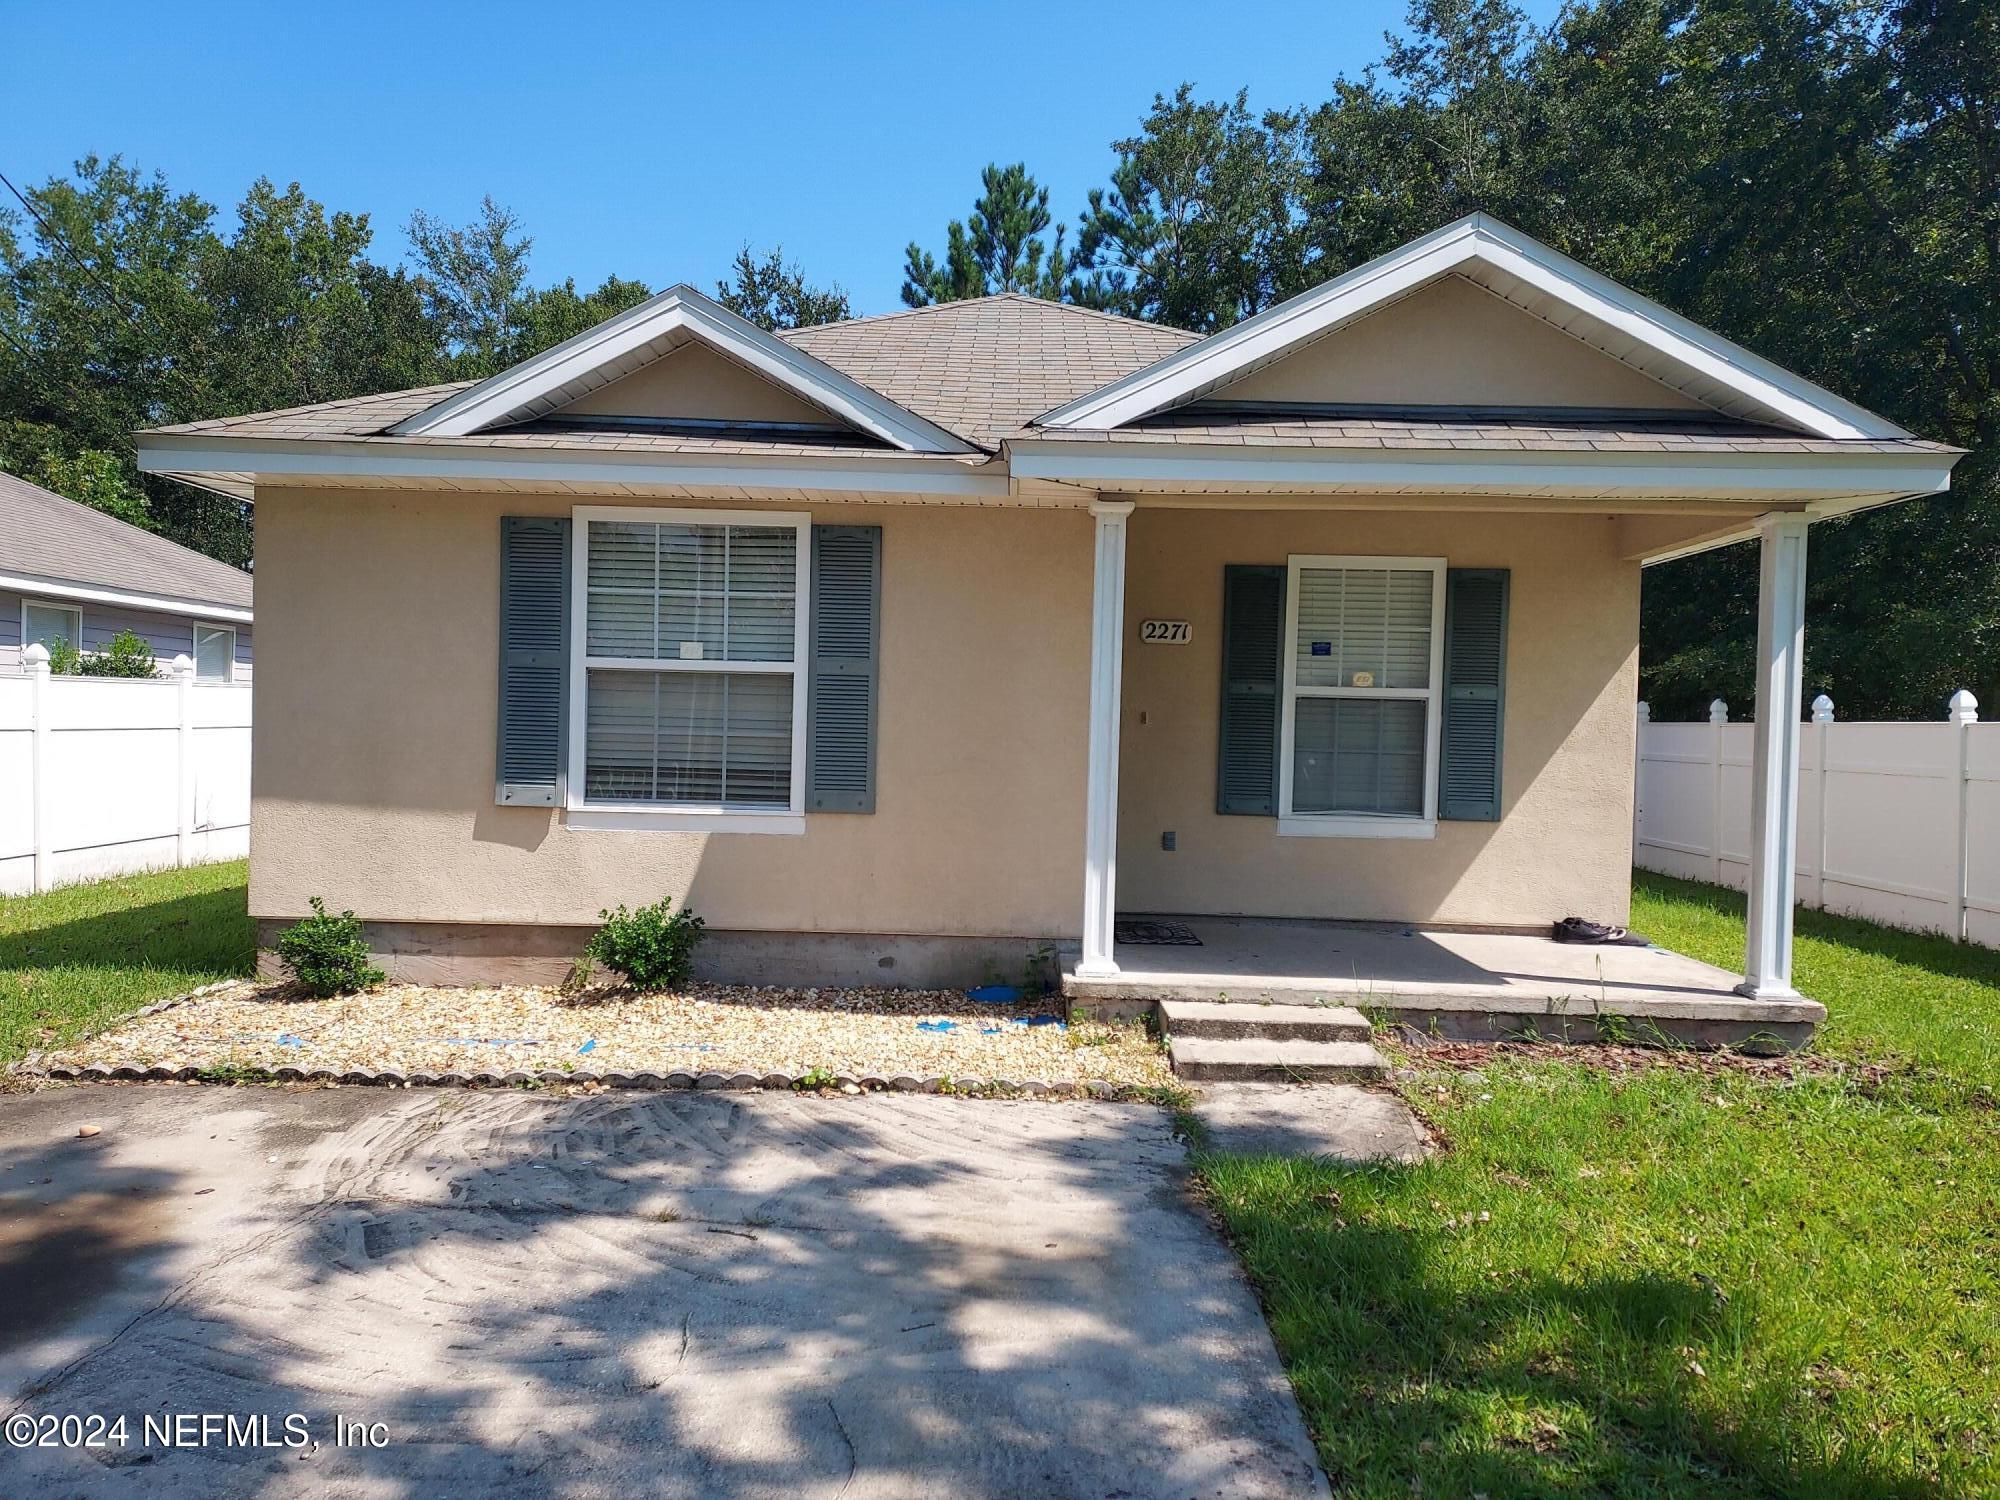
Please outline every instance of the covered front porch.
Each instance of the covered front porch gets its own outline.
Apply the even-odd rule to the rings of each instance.
[[[1742,970],[1733,973],[1658,949],[1554,944],[1547,924],[1566,914],[1623,922],[1629,877],[1638,566],[1651,550],[1640,538],[1605,543],[1583,509],[1518,499],[1513,515],[1467,514],[1445,499],[1365,510],[1334,496],[1236,500],[1225,525],[1199,529],[1186,502],[1141,494],[1097,500],[1084,920],[1062,981],[1071,1001],[1134,1010],[1156,1001],[1289,1003],[1392,1011],[1421,1027],[1464,1036],[1653,1034],[1711,1046],[1767,1039],[1800,1046],[1825,1012],[1791,985],[1791,924],[1799,728],[1796,712],[1757,715],[1749,934]],[[1153,613],[1184,606],[1197,644],[1227,636],[1233,622],[1214,607],[1239,553],[1292,559],[1292,589],[1307,567],[1373,562],[1406,569],[1435,557],[1440,590],[1462,560],[1515,582],[1492,646],[1490,777],[1471,811],[1464,810],[1465,769],[1439,763],[1439,720],[1466,691],[1445,647],[1456,623],[1442,599],[1413,629],[1431,658],[1414,668],[1428,698],[1429,760],[1409,774],[1404,816],[1294,817],[1293,713],[1266,713],[1275,794],[1253,809],[1231,800],[1235,765],[1222,748],[1214,675],[1229,706],[1228,647],[1153,648],[1142,631]],[[1800,702],[1807,512],[1791,501],[1747,518],[1760,547],[1758,701]],[[1133,911],[1176,912],[1196,942],[1158,946],[1118,938]],[[1303,661],[1342,626],[1295,627],[1297,603],[1260,656]],[[1146,524],[1137,606],[1127,600],[1129,537]],[[1300,691],[1288,666],[1276,691],[1281,703]]]
[[[1700,1046],[1800,1046],[1826,1014],[1822,1004],[1799,996],[1760,998],[1741,994],[1739,975],[1661,948],[1571,945],[1520,932],[1427,930],[1395,923],[1350,923],[1232,917],[1161,915],[1119,918],[1114,937],[1115,972],[1093,975],[1077,972],[1075,954],[1067,955],[1062,987],[1073,1008],[1128,1015],[1161,1003],[1352,1007],[1381,1020],[1463,1040],[1669,1041]]]

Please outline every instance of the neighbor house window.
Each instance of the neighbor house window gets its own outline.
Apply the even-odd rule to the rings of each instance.
[[[1304,556],[1290,558],[1280,781],[1281,832],[1388,836],[1429,833],[1435,822],[1445,566],[1443,559]]]
[[[232,681],[236,639],[236,632],[231,628],[196,624],[193,632],[195,672],[197,682],[226,684]]]
[[[52,651],[58,639],[77,651],[82,647],[81,609],[71,606],[25,601],[22,607],[22,647],[36,643]]]
[[[702,813],[802,813],[808,516],[583,508],[576,512],[573,648],[577,654],[571,713],[571,806],[588,809],[663,809]]]

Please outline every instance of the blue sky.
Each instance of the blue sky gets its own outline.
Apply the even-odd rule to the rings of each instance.
[[[378,258],[401,258],[404,221],[419,207],[458,223],[472,217],[484,192],[518,211],[535,240],[532,279],[593,285],[608,273],[709,287],[741,243],[782,246],[816,280],[841,282],[862,313],[896,309],[903,248],[913,236],[937,252],[947,220],[966,214],[985,162],[1023,160],[1052,190],[1052,209],[1070,221],[1112,166],[1111,141],[1132,134],[1155,94],[1190,80],[1205,97],[1248,87],[1254,108],[1323,100],[1333,79],[1380,56],[1383,30],[1401,26],[1402,1],[1317,4],[1181,0],[1079,6],[823,3],[815,5],[405,4],[95,4],[0,0],[0,170],[20,185],[43,180],[87,152],[118,153],[229,210],[257,175],[298,182],[326,205],[371,214]]]

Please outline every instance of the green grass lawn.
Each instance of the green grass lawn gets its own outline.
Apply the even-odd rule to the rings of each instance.
[[[62,1044],[110,1025],[141,1005],[218,979],[250,973],[254,962],[254,927],[246,913],[246,864],[240,861],[108,880],[30,896],[0,898],[0,1066],[30,1050]]]
[[[1814,913],[1799,914],[1795,979],[1831,1011],[1819,1051],[1857,1067],[1792,1075],[1659,1068],[1615,1076],[1585,1062],[1503,1057],[1476,1071],[1425,1064],[1404,1089],[1444,1133],[1450,1149],[1422,1166],[1345,1169],[1293,1160],[1198,1157],[1199,1170],[1257,1285],[1336,1491],[1364,1495],[2000,1495],[2000,954]],[[1642,876],[1632,924],[1665,945],[1734,968],[1742,953],[1742,897],[1702,886]]]

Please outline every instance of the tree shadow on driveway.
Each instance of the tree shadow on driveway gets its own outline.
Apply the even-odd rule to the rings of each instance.
[[[410,1090],[299,1146],[230,1243],[194,1249],[198,1272],[133,1289],[134,1317],[17,1403],[28,1411],[305,1413],[323,1447],[311,1452],[215,1447],[144,1454],[147,1496],[514,1493],[562,1495],[1272,1495],[1325,1493],[1290,1391],[1236,1262],[1185,1194],[1182,1153],[1161,1113],[1143,1106],[988,1102],[899,1095],[835,1101],[767,1094],[617,1094],[580,1098]],[[126,1463],[40,1452],[21,1461],[71,1494],[123,1494],[139,1476]],[[331,1447],[334,1418],[385,1425],[386,1446]],[[281,1115],[310,1094],[235,1090]]]

